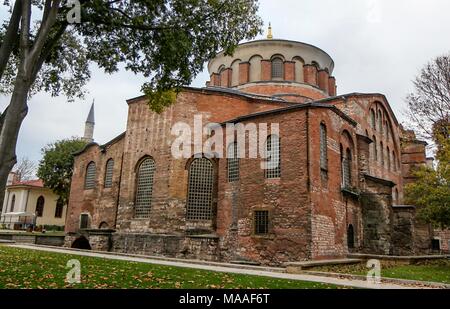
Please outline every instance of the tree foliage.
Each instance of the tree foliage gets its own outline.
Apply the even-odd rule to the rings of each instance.
[[[232,53],[236,44],[242,40],[252,38],[259,33],[262,23],[257,14],[258,6],[256,0],[121,0],[116,1],[94,0],[81,0],[81,16],[80,23],[68,24],[67,17],[71,8],[66,6],[65,1],[47,0],[44,5],[38,0],[32,9],[45,11],[41,14],[48,17],[55,5],[55,18],[45,37],[41,37],[46,19],[36,20],[29,32],[26,44],[31,48],[42,40],[43,48],[38,63],[42,63],[31,86],[30,95],[43,90],[54,96],[63,94],[71,98],[83,96],[83,87],[90,78],[89,63],[94,62],[107,73],[113,73],[122,68],[144,76],[149,79],[141,88],[149,97],[152,108],[159,111],[165,106],[157,106],[162,92],[179,88],[190,83],[197,74],[203,70],[204,63],[213,57],[217,51],[223,49],[228,54]],[[11,43],[11,49],[5,70],[0,70],[0,93],[9,94],[13,92],[21,55],[24,47],[17,36]],[[5,21],[0,32],[0,42],[5,43],[8,27],[13,20],[13,15],[9,21]],[[12,15],[15,8],[10,3]],[[167,100],[161,100],[162,104],[167,104]],[[156,96],[150,96],[154,91]]]
[[[81,150],[86,144],[85,140],[74,138],[72,139],[60,140],[54,143],[48,145],[42,149],[43,158],[39,163],[37,174],[37,176],[44,181],[44,185],[52,190],[60,199],[65,205],[68,203],[71,181],[73,172],[74,158],[74,153]]]
[[[405,194],[406,202],[418,206],[418,217],[427,222],[432,223],[437,227],[446,228],[450,228],[450,139],[438,134],[436,141],[439,149],[436,154],[437,164],[436,169],[424,166],[416,170],[413,174],[417,178],[415,182],[407,185],[405,189]],[[446,129],[450,129],[449,125]]]

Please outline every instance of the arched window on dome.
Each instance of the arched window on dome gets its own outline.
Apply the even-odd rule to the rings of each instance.
[[[278,57],[276,57],[272,59],[271,64],[271,75],[272,79],[283,79],[284,77],[284,63],[282,59]]]

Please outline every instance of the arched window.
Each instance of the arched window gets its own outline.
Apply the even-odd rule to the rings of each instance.
[[[85,190],[92,189],[95,187],[96,175],[96,165],[94,162],[90,162],[87,166],[86,170],[85,181]]]
[[[382,114],[380,110],[378,112],[378,129],[381,135],[382,133],[383,135],[383,127]]]
[[[390,155],[391,155],[389,147],[387,147],[387,168],[390,172],[391,168],[391,160]]]
[[[374,156],[373,158],[375,162],[378,161],[378,153],[377,144],[376,137],[374,136],[372,137],[373,141],[373,156]]]
[[[140,164],[138,168],[137,175],[137,186],[135,202],[135,218],[149,218],[150,211],[152,200],[152,196],[154,179],[155,163],[153,159],[148,157],[143,160]]]
[[[14,212],[16,198],[14,193],[12,196],[10,208],[10,212]]]
[[[222,65],[221,65],[218,70],[217,79],[217,86],[222,86],[222,74],[225,69],[226,68]]]
[[[55,213],[55,218],[62,218],[63,210],[63,206],[64,206],[62,201],[59,199],[58,199],[56,204]]]
[[[384,143],[380,142],[380,158],[381,166],[384,167],[384,153],[383,144]]]
[[[230,144],[228,148],[227,159],[228,182],[232,182],[240,180],[239,179],[239,166],[238,149],[238,145],[235,141],[234,143]]]
[[[209,159],[205,158],[199,158],[192,161],[189,168],[189,179],[187,203],[187,220],[211,220],[212,215],[214,176],[213,165]]]
[[[327,171],[328,169],[327,147],[327,129],[325,125],[326,124],[321,123],[320,126],[320,167],[322,171]]]
[[[284,68],[284,63],[282,59],[280,58],[273,58],[271,62],[271,73],[272,79],[277,79],[282,78],[284,77],[283,66]]]
[[[371,109],[370,112],[371,128],[375,130],[376,128],[376,120],[375,113],[373,109]]]
[[[342,145],[341,147],[341,157],[342,175],[342,179],[343,187],[346,188],[351,187],[351,181],[352,183],[351,175],[352,157],[350,149],[346,148],[345,155],[343,152]]]
[[[106,164],[105,170],[104,187],[107,188],[111,188],[112,186],[113,173],[114,165],[114,161],[113,159],[109,159]]]
[[[354,248],[354,241],[355,243],[354,234],[354,229],[352,224],[351,223],[348,227],[347,232],[347,242],[349,250]]]
[[[42,217],[43,215],[45,200],[43,196],[39,196],[38,200],[37,198],[36,209],[36,216],[38,217]]]
[[[271,135],[267,137],[266,144],[266,153],[265,178],[271,179],[274,178],[281,178],[281,170],[280,147],[280,141],[278,135]]]

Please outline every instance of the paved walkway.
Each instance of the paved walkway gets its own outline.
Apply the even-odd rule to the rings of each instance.
[[[8,246],[14,247],[51,252],[93,257],[98,257],[108,259],[137,262],[170,266],[181,267],[205,270],[238,274],[253,275],[263,276],[275,278],[323,283],[358,288],[381,289],[396,289],[419,288],[417,287],[386,283],[372,284],[367,281],[319,276],[303,274],[292,274],[262,270],[241,268],[236,265],[221,266],[204,264],[196,264],[187,262],[163,260],[141,257],[121,255],[115,255],[110,253],[106,253],[87,251],[74,250],[61,248],[34,245],[20,244],[13,244]]]

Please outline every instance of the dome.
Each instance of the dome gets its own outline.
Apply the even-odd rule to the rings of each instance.
[[[208,70],[211,78],[206,86],[233,88],[244,92],[282,97],[292,101],[305,102],[320,99],[336,95],[336,85],[335,78],[331,75],[334,68],[334,61],[326,52],[312,45],[295,41],[271,39],[247,42],[238,45],[233,56],[225,56],[223,51],[219,53],[208,63]]]

